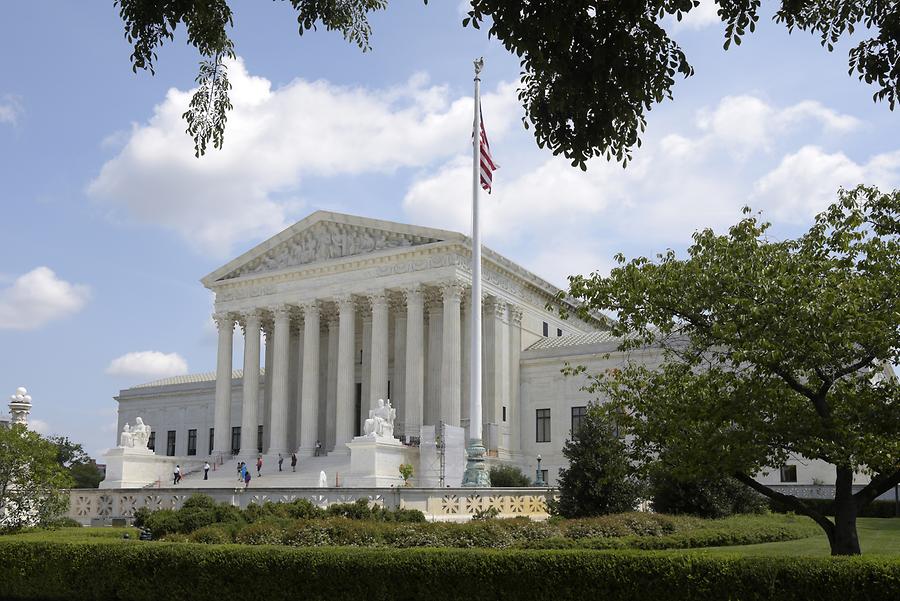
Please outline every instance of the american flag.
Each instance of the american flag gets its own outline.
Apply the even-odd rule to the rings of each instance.
[[[482,188],[490,194],[492,187],[492,173],[500,167],[494,162],[484,126],[483,112],[480,121],[480,179]]]

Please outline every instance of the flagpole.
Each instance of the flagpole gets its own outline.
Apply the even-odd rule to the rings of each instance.
[[[482,349],[481,256],[481,247],[479,213],[479,203],[481,168],[480,75],[484,63],[482,57],[474,62],[475,71],[474,84],[474,124],[472,140],[473,146],[472,219],[472,259],[471,335],[470,370],[471,378],[469,424],[468,458],[462,486],[471,487],[490,487],[489,473],[484,462],[485,452],[482,436]]]

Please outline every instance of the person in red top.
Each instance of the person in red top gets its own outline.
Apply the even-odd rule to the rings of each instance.
[[[257,461],[256,465],[257,471],[257,476],[261,478],[261,469],[263,464],[263,460],[261,455],[259,455]]]

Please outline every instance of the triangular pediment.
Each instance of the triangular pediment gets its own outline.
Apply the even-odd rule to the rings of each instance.
[[[255,275],[384,251],[460,239],[462,235],[457,233],[341,214],[319,211],[252,249],[204,278],[203,283],[208,286],[219,281]]]

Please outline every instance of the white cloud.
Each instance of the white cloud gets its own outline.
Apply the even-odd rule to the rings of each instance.
[[[106,370],[107,375],[126,377],[142,377],[148,379],[155,379],[187,374],[188,366],[185,360],[176,353],[164,353],[156,351],[140,351],[138,352],[131,352],[112,360]]]
[[[28,428],[33,431],[39,434],[46,435],[50,430],[50,426],[46,421],[38,419],[29,418],[28,423]]]
[[[195,159],[182,117],[191,93],[172,88],[146,124],[134,126],[121,152],[105,164],[88,189],[89,196],[139,221],[172,229],[199,250],[222,258],[235,242],[259,238],[286,227],[292,210],[303,204],[301,183],[304,177],[386,173],[402,167],[422,167],[454,155],[467,146],[471,124],[471,99],[451,97],[447,86],[429,85],[427,75],[417,73],[405,85],[382,89],[353,88],[299,79],[275,90],[267,79],[250,75],[240,59],[230,64],[233,109],[229,114],[223,150],[210,149],[202,159]],[[503,84],[484,97],[485,110],[497,116],[491,123],[491,136],[499,138],[515,121],[520,110],[516,110],[515,84]]]
[[[9,94],[0,96],[0,124],[5,123],[12,125],[16,125],[20,116],[25,112],[20,97]]]
[[[764,207],[777,220],[795,223],[802,222],[823,209],[836,200],[836,192],[839,187],[851,188],[862,183],[879,186],[884,190],[900,186],[900,151],[876,155],[864,164],[857,163],[841,152],[827,153],[817,146],[805,146],[796,152],[785,156],[778,166],[758,180],[755,185],[756,205]]]
[[[89,286],[70,283],[59,278],[49,267],[41,266],[17,278],[7,287],[0,290],[0,329],[30,330],[38,328],[51,321],[74,314],[83,308],[90,296]]]
[[[700,4],[684,15],[680,22],[674,17],[668,15],[664,21],[665,26],[673,32],[696,30],[703,29],[714,24],[722,22],[717,13],[718,7],[713,0],[701,0]]]

